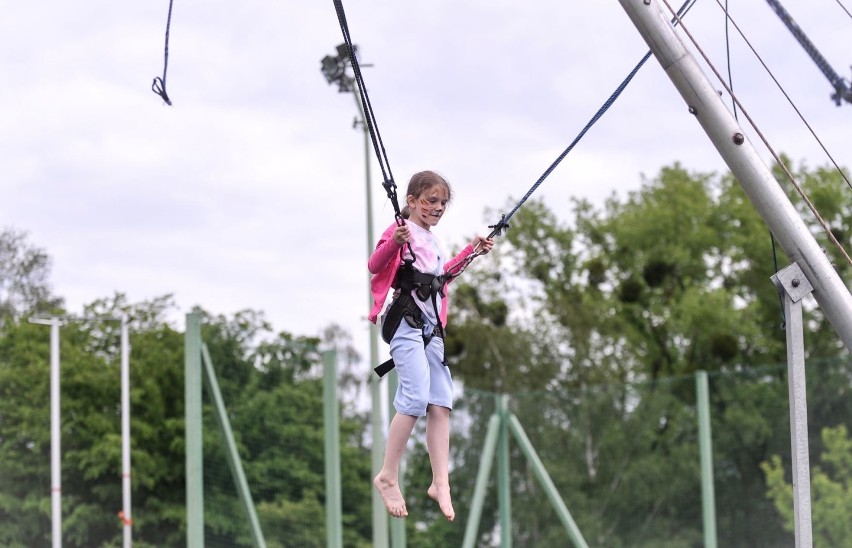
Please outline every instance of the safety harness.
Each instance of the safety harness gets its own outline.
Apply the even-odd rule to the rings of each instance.
[[[447,281],[447,275],[434,275],[424,273],[413,267],[413,259],[405,259],[399,269],[392,285],[396,290],[391,304],[382,319],[381,330],[383,340],[389,344],[403,319],[413,328],[422,330],[424,323],[421,316],[421,310],[415,301],[412,292],[419,299],[424,302],[431,300],[437,323],[431,334],[423,334],[424,349],[435,336],[444,339],[444,330],[440,320],[437,304],[437,299],[444,296],[444,287]],[[396,366],[392,358],[373,369],[380,378]]]

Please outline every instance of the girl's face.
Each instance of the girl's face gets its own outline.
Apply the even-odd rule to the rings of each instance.
[[[436,225],[444,213],[449,199],[447,191],[442,185],[436,185],[415,197],[411,195],[407,196],[407,203],[410,209],[410,213],[409,220],[421,227],[427,230]]]

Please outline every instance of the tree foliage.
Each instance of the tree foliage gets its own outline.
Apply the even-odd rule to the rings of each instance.
[[[115,514],[122,509],[119,322],[102,320],[125,313],[131,318],[131,397],[133,535],[136,546],[179,546],[185,544],[184,335],[170,326],[166,318],[173,306],[170,296],[132,305],[120,294],[87,305],[82,317],[96,320],[64,321],[61,330],[61,378],[63,542],[70,547],[120,546],[123,527]],[[320,340],[273,331],[261,313],[246,310],[230,318],[210,315],[199,309],[204,318],[203,338],[209,349],[258,513],[270,546],[291,546],[301,537],[321,544],[326,528],[318,513],[325,501]],[[0,545],[25,548],[48,544],[50,537],[49,330],[41,326],[18,320],[6,325],[0,346]],[[252,544],[210,405],[206,401],[204,438],[205,462],[205,536],[210,545],[248,545]],[[361,440],[365,419],[349,409],[341,425],[343,482],[347,545],[363,546],[369,537],[369,454]]]
[[[581,199],[572,202],[570,223],[541,201],[529,200],[513,219],[506,237],[489,258],[491,264],[454,289],[454,314],[447,346],[454,373],[466,388],[512,393],[516,412],[542,455],[560,455],[546,464],[591,544],[611,546],[689,546],[701,541],[694,373],[700,369],[711,373],[714,449],[720,543],[724,545],[773,546],[789,542],[773,505],[762,496],[766,488],[759,464],[773,454],[789,452],[789,429],[784,429],[787,393],[783,369],[762,367],[786,361],[781,303],[769,276],[789,262],[732,175],[692,173],[674,163],[624,198],[613,196],[599,208]],[[795,173],[838,237],[848,243],[851,196],[836,170],[802,168]],[[513,506],[516,540],[530,546],[548,546],[561,533],[531,526],[549,511],[523,457],[513,454],[513,489],[538,495]],[[806,301],[806,349],[810,362],[838,355],[843,346],[812,301]],[[813,375],[830,376],[839,393],[815,401],[815,420],[847,410],[850,385],[847,369],[814,371]],[[471,430],[454,438],[454,451],[460,455],[475,454],[486,419],[477,415]],[[790,189],[791,200],[805,219],[814,219],[802,198]],[[831,255],[841,276],[849,274],[849,264],[832,248]],[[818,240],[831,247],[818,222],[807,220]],[[485,515],[481,531],[490,531],[497,518]]]
[[[10,228],[5,228],[0,231],[0,328],[7,320],[19,318],[24,313],[31,314],[48,313],[62,305],[62,300],[52,295],[48,282],[50,270],[50,261],[47,252],[27,242],[27,233]]]
[[[821,456],[822,465],[814,466],[811,475],[811,490],[813,494],[812,519],[814,544],[821,546],[845,546],[852,543],[852,526],[848,518],[852,513],[852,443],[845,425],[834,427],[825,427],[821,434],[826,450]],[[783,516],[785,528],[793,532],[795,519],[793,500],[793,486],[785,478],[787,469],[780,456],[774,455],[760,466],[766,475],[767,487],[767,495],[774,503],[779,513]]]

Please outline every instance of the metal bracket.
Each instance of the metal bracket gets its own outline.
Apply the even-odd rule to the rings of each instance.
[[[794,303],[798,302],[813,291],[813,287],[797,263],[793,263],[771,276],[771,279],[779,291],[783,291],[790,299]]]

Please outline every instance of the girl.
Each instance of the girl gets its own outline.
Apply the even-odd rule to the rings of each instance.
[[[384,232],[368,262],[374,303],[369,318],[375,324],[391,286],[395,288],[394,300],[383,318],[383,336],[390,344],[390,353],[397,369],[399,382],[394,401],[395,414],[390,424],[383,467],[374,480],[374,485],[381,495],[391,516],[402,518],[409,514],[399,487],[398,473],[400,461],[417,419],[427,415],[426,437],[433,477],[427,492],[438,504],[442,512],[451,522],[454,518],[448,475],[449,439],[449,417],[452,406],[452,376],[444,361],[443,327],[447,324],[447,289],[441,275],[450,272],[476,251],[481,254],[489,252],[494,242],[478,235],[455,257],[447,262],[439,242],[430,230],[441,219],[451,198],[451,188],[444,178],[432,171],[423,171],[412,176],[406,194],[406,205],[400,213],[408,220],[399,226],[395,223]],[[405,260],[411,264],[403,266]]]

